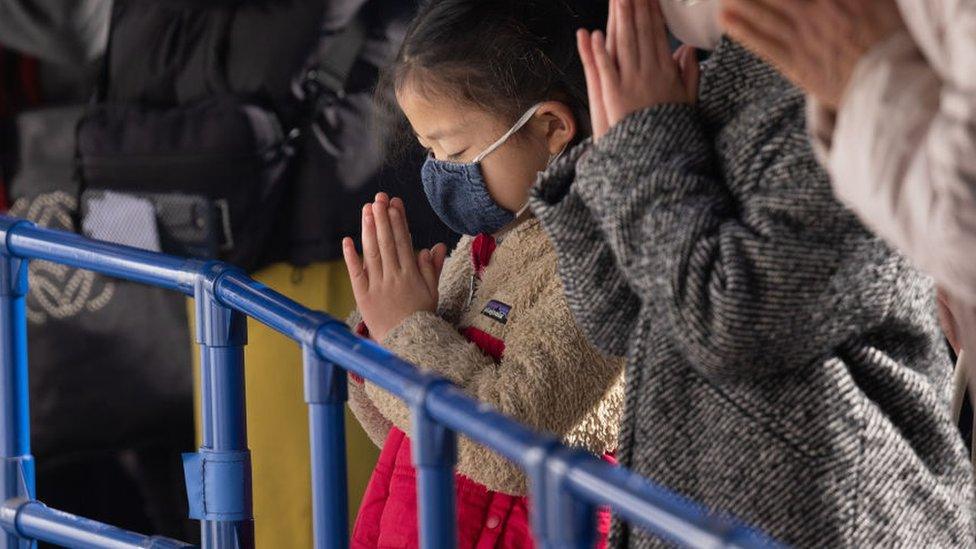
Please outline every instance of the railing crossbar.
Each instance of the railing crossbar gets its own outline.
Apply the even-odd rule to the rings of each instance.
[[[404,400],[414,412],[419,439],[413,442],[420,475],[422,542],[425,549],[450,546],[454,531],[453,490],[454,432],[502,454],[527,472],[533,489],[533,521],[540,547],[585,546],[592,541],[593,529],[576,524],[598,506],[609,506],[619,517],[674,542],[693,547],[767,547],[777,545],[761,533],[730,518],[715,515],[695,503],[625,469],[614,467],[583,451],[566,448],[553,436],[537,433],[471,398],[445,380],[423,372],[376,344],[353,335],[343,323],[323,313],[309,310],[223,263],[189,260],[86,239],[79,236],[37,228],[29,223],[0,216],[0,255],[50,261],[176,291],[195,297],[203,366],[205,437],[201,453],[187,455],[189,490],[192,470],[205,476],[197,489],[197,511],[191,495],[191,515],[201,519],[204,547],[251,547],[253,543],[250,513],[250,464],[243,413],[242,345],[245,339],[245,317],[252,318],[296,341],[303,349],[312,441],[313,480],[330,486],[314,486],[315,547],[344,547],[349,541],[339,525],[345,524],[345,460],[335,457],[343,451],[342,411],[346,397],[344,376],[335,366],[360,376]],[[47,508],[19,492],[32,492],[32,466],[19,468],[31,488],[14,490],[7,481],[0,514],[0,523],[8,533],[43,540],[97,540],[96,547],[181,547],[180,542],[134,534]],[[4,354],[4,371],[27,366]],[[17,306],[0,309],[15,318],[22,301]],[[234,497],[222,498],[216,487],[228,488]],[[10,543],[0,536],[0,549],[11,547]],[[30,457],[3,455],[0,459],[15,460]],[[0,328],[10,325],[11,319],[0,318]],[[99,532],[112,534],[98,539]]]
[[[0,510],[0,526],[9,533],[27,538],[68,547],[114,549],[137,549],[141,548],[164,549],[188,548],[192,546],[182,542],[158,536],[148,536],[128,531],[48,507],[39,502],[13,499],[4,502]]]

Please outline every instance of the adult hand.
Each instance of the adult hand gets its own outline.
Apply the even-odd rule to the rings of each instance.
[[[446,252],[444,245],[439,243],[433,250],[423,250],[415,255],[406,219],[405,209],[401,200],[396,197],[391,201],[385,193],[378,193],[376,201],[363,207],[362,226],[363,257],[359,256],[351,238],[343,239],[343,251],[357,306],[372,337],[381,342],[391,330],[412,314],[421,311],[436,311],[438,296],[437,287]]]
[[[675,58],[671,53],[663,15],[657,0],[611,0],[607,35],[600,31],[579,30],[577,36],[579,49],[586,77],[594,138],[599,139],[613,126],[632,113],[652,106],[671,103],[693,103],[697,97],[698,79],[698,65],[692,49],[686,49]]]
[[[728,34],[780,69],[785,76],[812,95],[827,108],[837,111],[857,64],[868,51],[905,27],[895,0],[723,0],[721,19]]]

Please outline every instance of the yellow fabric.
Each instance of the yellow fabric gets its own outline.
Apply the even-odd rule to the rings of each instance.
[[[245,357],[248,440],[252,455],[256,547],[261,548],[306,548],[312,546],[310,466],[307,409],[303,396],[301,352],[298,345],[255,321],[249,320]],[[342,320],[355,306],[344,264],[338,261],[299,268],[284,264],[274,265],[257,273],[255,279],[309,308],[326,311]],[[347,410],[346,421],[349,491],[350,529],[379,451],[365,434],[357,422]],[[199,396],[199,355],[194,353],[195,389]],[[197,409],[197,433],[200,438],[200,415]]]

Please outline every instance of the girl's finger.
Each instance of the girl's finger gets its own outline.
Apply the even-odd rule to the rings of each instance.
[[[439,243],[433,247],[431,251],[433,264],[435,269],[436,279],[439,281],[446,258],[447,254],[447,248],[445,244]]]
[[[399,209],[401,213],[403,213],[405,218],[406,214],[405,205],[402,199],[398,197],[394,197],[389,202],[391,207]]]
[[[614,54],[609,56],[611,60],[615,60],[621,72],[625,74],[632,74],[637,71],[641,61],[638,47],[635,24],[634,0],[615,0],[614,4],[616,21]]]
[[[384,276],[393,274],[399,271],[400,267],[399,263],[398,254],[389,216],[389,210],[388,205],[378,202],[373,204],[372,211],[376,229],[376,238],[384,272]]]
[[[424,249],[417,255],[417,263],[421,274],[429,291],[433,296],[436,293],[438,280],[436,275],[432,256],[429,250]]]
[[[640,52],[641,68],[644,71],[653,70],[653,67],[647,66],[657,59],[657,38],[656,34],[662,32],[653,25],[651,12],[652,6],[648,0],[632,0],[635,6],[634,11],[634,22],[637,45]]]
[[[667,25],[660,4],[660,0],[643,0],[647,5],[647,9],[642,10],[646,17],[645,24],[649,27],[647,31],[641,34],[646,35],[650,42],[648,49],[651,58],[657,61],[659,67],[675,66],[672,58],[671,45],[668,38]]]
[[[700,66],[698,62],[695,48],[687,45],[680,47],[676,53],[678,60],[678,64],[681,71],[681,75],[689,100],[693,102],[697,102],[700,78]]]
[[[618,113],[614,103],[619,94],[619,74],[616,66],[605,49],[604,39],[601,32],[594,32],[592,43],[592,48],[600,84],[604,107],[607,118],[607,123],[609,127],[617,122]]]
[[[594,138],[598,139],[604,135],[608,129],[604,107],[601,86],[592,50],[592,44],[589,31],[581,28],[577,34],[578,47],[585,75],[592,128]]]
[[[363,255],[365,268],[371,281],[376,281],[382,278],[382,261],[377,241],[375,222],[372,211],[372,205],[368,204],[363,208],[362,225],[362,237]]]
[[[416,265],[412,242],[405,216],[404,216],[401,202],[400,206],[392,205],[388,210],[391,226],[399,264],[401,269],[412,270]],[[394,199],[395,203],[400,199]]]
[[[615,8],[614,4],[616,4],[617,0],[609,0],[609,4],[607,28],[606,37],[607,35],[608,51],[612,57],[615,57],[616,51],[615,47],[616,35],[616,23]]]
[[[368,280],[366,272],[363,267],[363,263],[355,248],[354,242],[351,238],[347,237],[342,240],[342,249],[345,262],[350,279],[354,295],[357,300],[364,296],[368,290]]]

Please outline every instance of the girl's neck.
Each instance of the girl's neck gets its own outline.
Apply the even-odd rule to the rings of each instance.
[[[515,219],[503,227],[491,236],[495,237],[496,243],[500,243],[510,232],[529,219],[534,216],[529,208],[525,208],[517,215]]]

